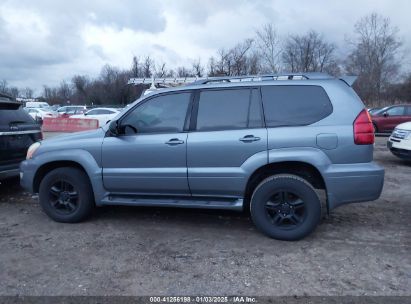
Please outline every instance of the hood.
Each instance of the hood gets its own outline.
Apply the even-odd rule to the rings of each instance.
[[[73,133],[60,135],[58,136],[43,140],[44,145],[45,144],[57,142],[75,141],[79,140],[90,139],[100,138],[104,137],[105,131],[104,131],[100,128],[98,128],[98,129],[86,131],[77,132]]]
[[[400,124],[396,126],[397,129],[401,129],[411,131],[411,122],[406,122],[401,124]]]
[[[99,155],[101,150],[101,146],[105,135],[105,131],[101,128],[95,130],[78,132],[70,134],[65,135],[57,136],[53,138],[43,140],[35,155],[38,155],[54,151],[78,149],[89,151],[93,155]]]

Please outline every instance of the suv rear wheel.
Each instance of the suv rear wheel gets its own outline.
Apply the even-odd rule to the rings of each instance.
[[[87,175],[80,169],[68,167],[51,170],[43,179],[40,184],[39,195],[40,204],[46,214],[54,220],[60,222],[72,223],[82,221],[90,215],[94,207],[94,199],[90,182]]]
[[[321,217],[321,202],[316,192],[310,183],[298,176],[281,174],[272,176],[262,181],[255,189],[251,199],[250,210],[252,219],[257,228],[265,234],[273,238],[281,240],[298,240],[308,235],[313,231],[320,221]]]

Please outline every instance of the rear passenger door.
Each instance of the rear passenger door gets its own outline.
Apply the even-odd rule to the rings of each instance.
[[[264,127],[260,91],[256,88],[237,88],[233,89],[213,89],[197,91],[194,106],[193,115],[187,141],[187,162],[189,186],[193,196],[223,196],[242,197],[248,177],[245,171],[241,167],[249,158],[261,153],[260,157],[266,162],[267,138],[267,131]]]

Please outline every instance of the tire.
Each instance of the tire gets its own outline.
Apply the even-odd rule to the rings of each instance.
[[[301,239],[308,235],[314,230],[321,220],[321,201],[313,186],[304,179],[299,176],[284,174],[268,177],[259,184],[254,191],[251,199],[250,210],[252,220],[256,226],[261,232],[274,239],[292,241]]]
[[[378,129],[376,124],[374,122],[373,124],[374,130],[374,134],[378,133]]]
[[[50,171],[43,179],[40,184],[39,193],[39,199],[41,207],[48,216],[57,222],[74,223],[82,221],[91,215],[94,208],[94,197],[88,176],[80,169],[69,167],[62,167]]]

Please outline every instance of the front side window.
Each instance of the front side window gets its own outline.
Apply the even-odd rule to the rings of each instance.
[[[258,94],[258,90],[252,89],[245,89],[215,90],[206,90],[201,92],[199,101],[196,130],[201,131],[230,130],[262,127],[261,110]]]
[[[399,116],[404,115],[404,109],[406,109],[402,106],[398,106],[400,107],[393,107],[387,110],[386,113],[390,116]]]
[[[190,103],[191,93],[185,92],[186,93],[181,93],[165,95],[154,97],[132,110],[121,123],[124,126],[128,125],[134,127],[138,133],[175,133],[183,131],[187,112],[189,103]]]
[[[279,85],[275,86],[261,86],[264,111],[267,126],[272,127],[289,126],[308,125],[316,122],[326,117],[332,113],[332,105],[327,94],[322,87],[309,85]]]

